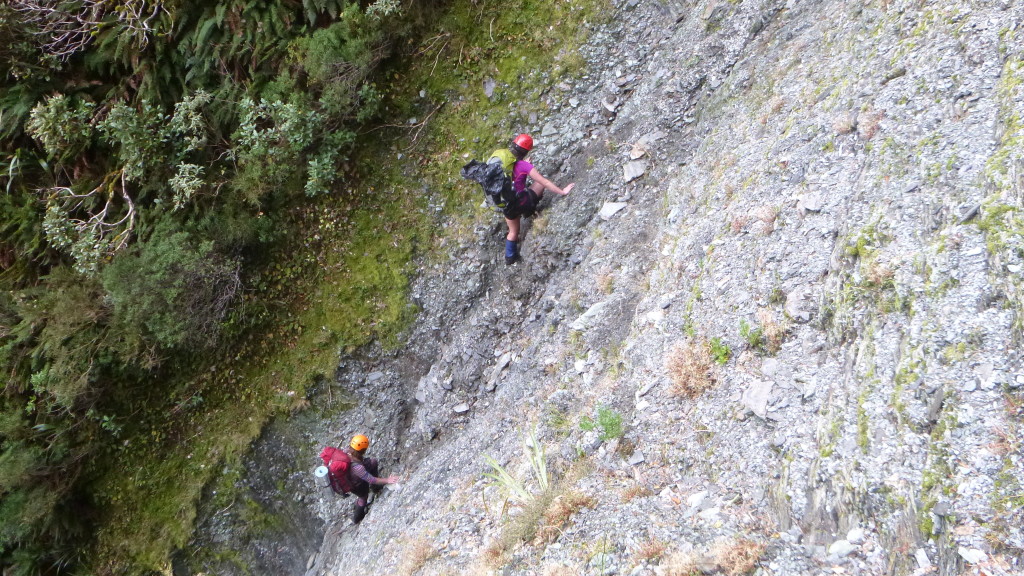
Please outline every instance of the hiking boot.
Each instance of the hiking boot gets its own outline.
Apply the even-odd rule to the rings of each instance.
[[[352,519],[354,524],[359,524],[366,514],[367,508],[366,504],[361,506],[357,504],[354,508],[353,513]]]
[[[518,242],[505,239],[505,262],[507,266],[516,263],[520,258],[519,253]]]

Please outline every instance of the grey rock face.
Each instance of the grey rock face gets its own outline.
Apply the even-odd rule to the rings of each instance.
[[[452,264],[423,263],[412,288],[423,308],[403,350],[343,365],[335,391],[350,390],[358,407],[310,427],[348,433],[357,412],[379,443],[379,454],[407,479],[401,491],[385,494],[357,528],[340,519],[348,504],[308,490],[303,508],[326,534],[309,576],[339,572],[353,563],[377,574],[396,573],[408,540],[436,550],[422,573],[465,573],[474,569],[521,509],[486,474],[489,455],[532,491],[541,490],[526,458],[523,438],[535,431],[553,482],[595,501],[573,512],[547,539],[530,540],[511,552],[501,574],[588,573],[665,574],[668,559],[688,554],[709,571],[718,570],[715,544],[746,539],[766,546],[758,569],[771,574],[816,574],[827,561],[849,573],[960,573],[962,566],[1006,566],[1011,574],[1022,570],[1024,510],[1000,507],[1024,481],[1019,403],[1024,374],[1019,347],[1024,257],[1019,227],[1024,151],[1018,145],[1024,108],[1020,61],[1024,36],[1005,33],[1024,20],[1024,7],[1015,3],[953,2],[937,8],[900,0],[887,3],[702,2],[685,10],[673,3],[614,1],[614,14],[580,53],[591,63],[584,75],[551,92],[549,114],[524,127],[541,137],[535,160],[558,182],[577,181],[572,195],[553,199],[542,226],[527,225],[522,262],[511,272],[500,264],[501,222],[475,230],[474,248],[453,254]],[[647,542],[669,543],[661,561],[639,553]],[[629,208],[603,219],[601,207],[627,197]],[[686,379],[709,384],[696,396],[678,393]],[[576,477],[568,472],[581,454],[591,471]],[[691,341],[710,358],[678,356]],[[322,437],[308,432],[306,460]],[[304,566],[320,542],[294,556]],[[601,439],[616,419],[619,437]]]

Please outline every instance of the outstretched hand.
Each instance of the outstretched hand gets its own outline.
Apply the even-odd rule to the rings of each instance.
[[[399,482],[400,478],[395,475],[393,475],[383,479],[385,484],[394,484]]]
[[[568,195],[570,191],[574,188],[575,184],[576,183],[570,183],[562,189],[562,195]]]

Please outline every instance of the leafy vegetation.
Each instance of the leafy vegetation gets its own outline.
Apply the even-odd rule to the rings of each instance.
[[[606,441],[621,437],[623,433],[622,415],[610,408],[602,405],[598,407],[596,415],[596,420],[588,416],[584,415],[580,420],[580,426],[582,430],[587,431],[600,429],[599,437],[602,441]]]
[[[725,365],[731,357],[732,352],[728,344],[722,341],[720,337],[713,337],[709,342],[711,356],[718,365]]]
[[[432,241],[427,185],[469,221],[484,215],[467,209],[472,191],[454,180],[462,154],[482,143],[490,149],[526,118],[533,100],[561,75],[581,68],[578,53],[562,41],[596,13],[595,2],[540,3],[436,2],[297,0],[162,3],[24,0],[0,5],[0,66],[8,81],[0,90],[0,365],[9,376],[0,404],[0,562],[14,574],[69,572],[105,574],[167,570],[169,553],[189,540],[198,497],[209,482],[228,487],[242,465],[239,456],[272,414],[303,408],[309,386],[333,372],[339,354],[377,339],[393,347],[415,311],[405,298],[413,254]],[[381,159],[412,149],[413,174],[379,167]],[[490,100],[472,88],[497,71],[499,86]],[[429,130],[396,129],[411,115],[434,118]]]

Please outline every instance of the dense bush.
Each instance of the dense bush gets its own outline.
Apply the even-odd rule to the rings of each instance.
[[[277,302],[260,300],[265,267],[294,231],[290,210],[297,204],[333,189],[359,123],[373,119],[381,99],[373,82],[374,70],[403,26],[397,1],[351,2],[344,0],[241,0],[161,2],[70,0],[17,0],[0,6],[0,186],[0,366],[8,378],[0,399],[0,566],[5,574],[33,574],[75,570],[106,572],[135,570],[90,557],[105,496],[92,485],[124,451],[174,438],[174,431],[161,428],[168,403],[171,415],[202,400],[166,376],[203,370],[205,357],[244,338]]]

